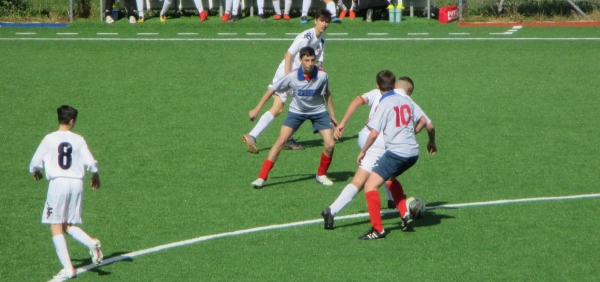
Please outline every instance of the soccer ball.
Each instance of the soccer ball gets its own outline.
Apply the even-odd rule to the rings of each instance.
[[[406,202],[407,208],[411,215],[414,219],[418,219],[422,217],[424,215],[425,211],[425,204],[422,199],[421,199],[417,197],[411,197],[407,199],[406,198]]]

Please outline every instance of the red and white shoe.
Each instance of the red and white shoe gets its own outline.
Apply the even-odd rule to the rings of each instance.
[[[281,20],[282,18],[282,16],[277,14],[274,14],[273,19],[274,20]]]
[[[350,19],[354,19],[356,16],[356,15],[355,11],[350,11],[349,13],[349,17]]]
[[[344,19],[346,17],[348,10],[344,10],[339,13],[339,17],[340,19]]]
[[[205,11],[203,11],[199,13],[199,17],[201,22],[206,21],[208,17],[208,13]]]
[[[284,14],[283,17],[283,19],[287,21],[291,20],[291,16],[290,18],[289,14]]]
[[[222,16],[221,21],[223,22],[227,22],[229,20],[230,14],[226,13]]]

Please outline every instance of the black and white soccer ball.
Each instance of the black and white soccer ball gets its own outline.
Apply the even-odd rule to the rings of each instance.
[[[414,219],[418,219],[424,216],[425,212],[425,204],[423,200],[417,197],[411,197],[407,199],[406,198],[406,202],[407,208],[413,218]]]

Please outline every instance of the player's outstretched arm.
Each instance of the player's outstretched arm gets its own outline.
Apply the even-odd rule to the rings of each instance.
[[[347,122],[352,115],[360,105],[364,104],[364,99],[360,96],[358,96],[350,103],[342,120],[338,125],[335,130],[334,137],[337,139],[341,138],[343,132],[345,128],[345,126]]]
[[[270,98],[274,93],[274,89],[270,88],[265,92],[265,93],[255,108],[249,111],[249,117],[251,121],[254,121],[261,109],[264,105]]]
[[[424,128],[426,128],[429,138],[428,144],[427,145],[427,149],[429,153],[433,155],[436,154],[437,150],[437,147],[435,141],[435,128],[432,122],[431,122]]]
[[[91,180],[91,188],[94,190],[98,190],[100,187],[100,180],[98,172],[94,173],[93,174]]]

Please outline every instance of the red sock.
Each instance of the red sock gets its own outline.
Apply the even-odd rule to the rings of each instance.
[[[402,218],[407,211],[406,203],[406,199],[404,193],[403,188],[400,183],[397,179],[392,179],[391,181],[387,182],[386,183],[387,186],[391,193],[393,198],[397,205],[398,210],[400,214],[400,218],[401,216]]]
[[[367,206],[372,226],[375,229],[380,233],[384,231],[383,230],[382,221],[380,211],[380,205],[381,203],[379,194],[377,190],[373,190],[365,194],[367,203]]]
[[[326,156],[324,152],[323,152],[321,156],[320,163],[317,174],[319,176],[326,175],[327,172],[332,160],[332,156],[331,158]]]
[[[258,177],[266,181],[268,177],[268,175],[274,164],[275,163],[267,159],[264,162]]]

